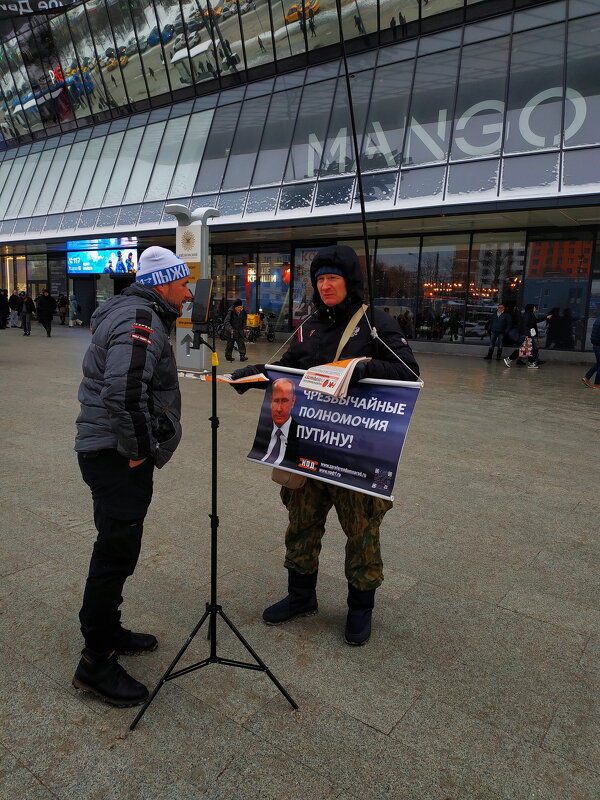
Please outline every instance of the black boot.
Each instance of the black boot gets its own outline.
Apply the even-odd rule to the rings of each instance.
[[[502,359],[502,349],[499,349],[497,352],[496,360],[499,361]]]
[[[491,360],[492,358],[493,352],[493,348],[489,347],[487,355],[484,358],[484,360]]]
[[[359,590],[349,583],[348,586],[348,596],[347,601],[349,609],[347,617],[345,633],[345,639],[348,644],[356,646],[360,646],[366,644],[371,634],[371,618],[374,605],[375,589],[363,591]]]
[[[91,692],[106,702],[112,705],[125,707],[138,705],[146,701],[149,695],[147,688],[129,675],[119,663],[116,651],[106,654],[96,653],[86,648],[82,652],[82,656],[72,681],[74,687],[85,692]]]
[[[158,642],[155,636],[151,634],[137,633],[120,627],[115,646],[116,652],[121,655],[135,655],[154,651],[158,646]]]
[[[318,610],[318,605],[316,593],[317,572],[304,575],[288,569],[288,596],[263,611],[263,619],[267,624],[274,625],[282,623],[299,616],[308,616],[316,614]]]

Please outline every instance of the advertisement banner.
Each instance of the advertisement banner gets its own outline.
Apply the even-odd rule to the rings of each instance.
[[[299,388],[304,371],[267,365],[266,373],[271,383],[265,394],[254,442],[247,459],[269,466],[304,475],[377,497],[391,499],[397,469],[411,417],[422,383],[415,382],[367,380],[351,387],[346,398],[329,397],[317,391]]]

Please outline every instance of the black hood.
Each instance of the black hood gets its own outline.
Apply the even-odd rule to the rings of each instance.
[[[330,266],[341,273],[345,280],[349,301],[363,302],[364,293],[363,288],[363,278],[359,260],[357,254],[351,247],[343,245],[336,245],[323,248],[318,251],[311,264],[310,272],[311,280],[314,291],[314,302],[317,307],[324,305],[317,290],[316,273],[321,268]]]

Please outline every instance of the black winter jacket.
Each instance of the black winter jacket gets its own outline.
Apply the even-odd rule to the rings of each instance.
[[[181,438],[180,413],[181,404],[176,364],[169,339],[169,333],[178,314],[176,310],[151,288],[134,283],[119,295],[100,306],[94,313],[91,320],[92,340],[83,362],[84,377],[79,388],[80,413],[77,419],[76,452],[86,452],[116,448],[120,454],[132,460],[152,457],[159,469],[169,460]]]
[[[596,347],[600,346],[600,315],[595,320],[592,329],[590,337],[591,344]]]
[[[43,294],[38,300],[37,307],[38,318],[43,319],[51,319],[56,309],[57,304],[55,299],[49,295],[47,297]]]
[[[17,309],[18,314],[28,313],[30,314],[36,312],[36,307],[34,301],[28,296],[23,298],[19,298]]]
[[[304,369],[334,361],[337,348],[348,322],[362,303],[362,275],[360,265],[354,251],[346,246],[332,246],[319,251],[311,265],[311,280],[315,290],[314,301],[317,310],[298,330],[289,348],[277,365]],[[419,368],[411,349],[401,332],[396,320],[388,314],[376,309],[373,321],[369,320],[370,312],[367,308],[340,354],[340,358],[352,358],[362,356],[371,356],[372,360],[362,365],[361,378],[417,381]],[[317,287],[316,274],[317,270],[329,266],[340,271],[345,279],[348,294],[345,300],[336,306],[328,307],[322,302]],[[369,322],[373,323],[382,342],[373,340]]]
[[[228,311],[225,317],[224,323],[226,335],[230,338],[235,335],[242,335],[247,321],[247,314],[243,307],[240,313],[236,313],[232,306]]]

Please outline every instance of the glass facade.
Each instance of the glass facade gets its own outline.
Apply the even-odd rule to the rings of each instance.
[[[218,1],[208,4],[185,0],[173,0],[169,3],[113,0],[86,0],[51,18],[37,17],[2,21],[0,28],[0,132],[7,144],[72,129],[99,119],[107,119],[242,82],[258,73],[285,71],[291,58],[294,66],[313,61],[319,52],[339,45],[338,15],[319,0],[292,0]],[[436,17],[450,13],[453,25],[473,15],[466,0],[438,0],[434,3],[412,3],[402,12],[392,0],[377,0],[359,5],[355,0],[341,0],[342,30],[351,50],[375,46],[436,28]]]
[[[413,40],[400,41],[350,57],[353,104],[368,211],[496,202],[600,193],[600,54],[592,35],[600,24],[600,14],[567,16],[571,4],[561,2],[513,13]],[[17,238],[24,233],[22,220],[32,216],[28,231],[57,235],[66,230],[82,232],[94,226],[128,225],[124,233],[160,219],[157,203],[173,199],[194,206],[217,204],[224,222],[260,216],[295,218],[300,210],[315,217],[357,213],[356,165],[342,64],[337,59],[280,76],[227,88],[215,83],[215,93],[135,114],[137,93],[160,81],[156,64],[129,86],[130,115],[0,152],[0,218],[5,220],[0,233]],[[129,19],[146,29],[171,31],[162,10],[109,10],[105,16],[115,21],[110,34],[97,32],[92,39],[106,61],[125,36]],[[101,97],[115,96],[132,59],[142,63],[147,50],[139,56],[125,53],[101,70],[106,93],[79,98],[89,108]],[[235,23],[234,33],[242,38],[255,10],[203,23],[203,33]],[[151,45],[157,57],[170,58],[174,40],[196,33],[174,31]],[[89,27],[76,27],[80,35],[101,25],[102,16],[90,15],[86,3],[67,12],[89,20]],[[222,38],[222,53],[234,51],[233,38]],[[59,51],[68,47],[68,31],[62,26]],[[260,13],[276,18],[275,7],[262,5]],[[302,26],[296,21],[289,45],[296,41]],[[319,29],[326,18],[315,13],[312,23]],[[83,59],[80,46],[68,58]],[[93,224],[87,211],[98,210]]]

